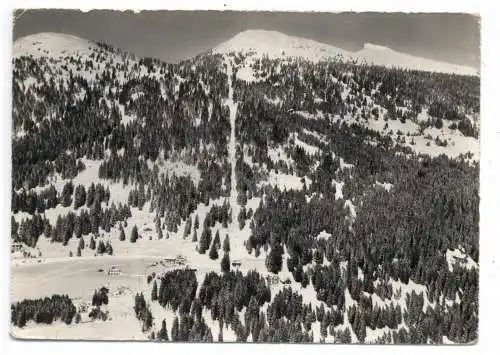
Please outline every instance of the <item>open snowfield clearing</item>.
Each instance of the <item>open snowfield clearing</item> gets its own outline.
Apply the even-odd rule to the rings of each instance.
[[[133,296],[129,295],[118,298],[110,298],[111,303],[108,309],[112,318],[105,321],[89,321],[67,325],[61,322],[57,322],[50,325],[41,324],[37,324],[31,321],[23,328],[15,327],[11,328],[11,335],[18,338],[25,339],[37,339],[82,340],[98,340],[102,341],[107,340],[117,341],[122,340],[147,340],[147,334],[141,332],[141,324],[135,317],[133,309]]]
[[[453,137],[448,137],[448,145],[445,147],[436,145],[434,141],[430,141],[423,136],[419,136],[411,137],[415,140],[415,145],[411,145],[408,138],[405,145],[409,147],[417,153],[426,154],[432,157],[435,157],[443,154],[451,158],[457,158],[460,154],[464,154],[468,152],[472,153],[472,161],[479,161],[480,157],[480,145],[479,140],[461,135],[457,135]],[[429,141],[430,145],[426,145]]]
[[[255,77],[254,72],[252,68],[248,66],[244,66],[238,70],[236,74],[236,78],[243,81],[250,82],[257,82],[262,80]]]
[[[145,340],[146,336],[141,331],[141,324],[135,317],[133,307],[135,293],[140,291],[145,282],[145,274],[157,257],[126,258],[120,257],[101,257],[103,258],[59,259],[53,259],[40,264],[12,265],[11,302],[16,302],[26,298],[32,298],[49,297],[53,294],[68,294],[77,308],[82,303],[90,304],[93,292],[98,288],[104,286],[110,290],[108,307],[109,315],[108,321],[90,321],[85,313],[82,313],[82,322],[78,324],[74,323],[67,325],[59,321],[49,325],[36,324],[32,321],[22,328],[12,327],[12,335],[17,337],[37,339],[94,340]],[[115,276],[108,275],[107,271],[112,266],[119,267],[123,274]]]
[[[176,176],[184,176],[188,177],[193,180],[194,184],[198,185],[200,181],[200,172],[196,165],[189,164],[183,161],[186,152],[185,151],[173,154],[171,154],[175,156],[170,159],[165,159],[163,151],[159,156],[159,158],[154,164],[151,160],[147,160],[148,167],[153,171],[155,164],[157,165],[159,174],[164,174],[169,177]]]
[[[67,294],[72,298],[81,298],[85,299],[91,297],[95,289],[102,286],[110,287],[110,294],[120,287],[126,287],[135,291],[140,292],[145,278],[149,273],[167,271],[174,268],[162,265],[162,260],[166,257],[172,257],[180,253],[175,249],[172,254],[161,256],[108,256],[83,258],[70,258],[50,259],[41,263],[19,264],[11,263],[11,301],[15,302],[30,298],[49,297],[55,294]],[[220,260],[210,260],[208,255],[199,255],[199,259],[194,262],[188,258],[188,264],[197,270],[198,282],[202,283],[205,273],[212,271],[220,272]],[[251,256],[239,259],[243,266],[239,269],[243,272],[254,269],[262,273],[265,268],[264,263],[265,253],[257,259]],[[121,270],[121,275],[108,275],[108,271],[113,265]]]
[[[122,286],[134,289],[139,288],[148,266],[156,261],[160,261],[161,257],[150,257],[142,256],[132,257],[105,256],[101,257],[49,259],[41,263],[21,264],[11,264],[11,297],[12,303],[27,298],[49,297],[55,294],[67,294],[73,298],[90,298],[94,290],[101,286],[107,286],[112,290]],[[122,274],[118,276],[111,276],[106,272],[113,266],[120,268]],[[104,271],[99,272],[100,268]]]
[[[268,184],[272,186],[277,186],[281,191],[294,189],[295,190],[302,190],[304,185],[301,177],[287,174],[280,173],[276,174],[273,170],[269,174],[269,178],[267,181],[259,183],[259,185],[263,185]],[[311,180],[307,177],[305,177],[305,183],[307,188],[311,184]]]
[[[34,299],[55,294],[66,294],[73,299],[76,307],[82,302],[89,303],[94,290],[104,286],[110,290],[108,310],[110,318],[106,321],[84,321],[78,324],[73,323],[69,326],[61,322],[56,322],[50,325],[38,325],[30,321],[25,328],[12,327],[13,336],[25,338],[78,340],[146,340],[148,335],[141,332],[141,322],[136,319],[133,308],[135,294],[142,291],[149,301],[152,286],[147,284],[146,277],[153,272],[159,275],[177,267],[169,266],[163,262],[164,256],[172,257],[183,252],[179,244],[172,248],[172,254],[162,254],[160,248],[156,256],[137,255],[70,258],[52,258],[39,263],[11,263],[11,302],[17,302],[26,299]],[[220,259],[210,260],[208,255],[193,254],[193,244],[182,242],[186,249],[192,250],[187,264],[196,269],[199,288],[207,273],[211,271],[220,272]],[[153,329],[159,330],[162,318],[166,318],[168,330],[170,329],[174,315],[171,310],[163,308],[155,302],[149,302],[154,319]],[[254,268],[262,274],[265,270],[265,253],[258,258],[248,255],[238,260],[242,263],[240,270],[244,273]],[[213,322],[207,313],[205,319],[211,328],[215,339],[218,334],[218,322]],[[234,341],[235,337],[230,329],[224,329],[224,341]],[[167,245],[163,239],[158,241],[148,241],[151,247],[148,251],[153,252],[160,242]],[[120,275],[109,275],[108,270],[113,266],[120,269]],[[83,320],[87,316],[82,314]]]

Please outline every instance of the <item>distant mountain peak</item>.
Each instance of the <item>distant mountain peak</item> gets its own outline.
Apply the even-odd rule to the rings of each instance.
[[[301,57],[312,60],[346,54],[346,50],[312,40],[288,35],[280,32],[255,29],[250,29],[239,33],[230,39],[220,44],[212,50],[217,53],[242,52],[249,52],[253,51],[275,57],[285,56],[294,57]]]
[[[313,61],[326,60],[339,56],[346,59],[382,66],[404,68],[404,69],[467,75],[478,75],[478,69],[414,56],[409,54],[398,52],[386,46],[370,43],[365,43],[362,49],[354,53],[334,46],[309,39],[292,36],[280,32],[255,29],[250,29],[239,33],[230,39],[213,48],[213,52],[218,53],[243,52],[254,52],[272,57],[298,57]]]
[[[96,47],[95,43],[79,37],[63,33],[47,32],[41,32],[43,33],[32,34],[19,38],[13,43],[12,52],[12,57],[27,56],[31,55],[35,57],[46,56],[57,56],[88,52],[90,48]]]

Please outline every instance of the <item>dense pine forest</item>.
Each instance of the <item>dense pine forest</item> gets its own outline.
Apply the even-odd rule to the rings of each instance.
[[[114,258],[154,249],[163,257],[182,254],[191,262],[189,268],[175,268],[150,275],[142,287],[126,297],[141,332],[157,341],[193,341],[377,343],[468,343],[477,341],[479,258],[479,156],[467,145],[479,139],[479,78],[361,64],[335,59],[315,62],[297,58],[274,58],[247,52],[219,54],[209,52],[173,65],[150,58],[139,58],[105,44],[85,42],[86,50],[36,55],[16,55],[13,60],[12,206],[11,240],[21,248],[13,252],[13,258]],[[12,306],[12,324],[18,327],[59,320],[78,327],[72,318],[81,316],[67,295],[22,302]],[[91,318],[97,322],[110,322],[100,308],[109,293],[102,289],[92,296]]]

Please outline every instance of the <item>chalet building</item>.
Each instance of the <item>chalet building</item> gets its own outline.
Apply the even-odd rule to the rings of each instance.
[[[108,275],[113,276],[117,276],[121,275],[121,271],[118,267],[112,266],[108,271]]]
[[[182,255],[178,255],[175,257],[164,258],[163,261],[168,264],[173,265],[184,265],[187,263],[187,259],[183,256]]]
[[[23,246],[22,243],[12,243],[11,246],[11,252],[13,253],[17,251],[20,251],[21,250]]]
[[[187,261],[187,260],[184,256],[180,255],[177,255],[175,258],[175,263],[179,265],[185,265]]]
[[[267,274],[266,279],[269,285],[276,285],[280,283],[280,280],[278,276],[276,275],[268,275]]]

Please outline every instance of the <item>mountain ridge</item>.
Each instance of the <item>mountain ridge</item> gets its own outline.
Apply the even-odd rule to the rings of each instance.
[[[386,46],[367,42],[360,50],[351,52],[331,45],[308,39],[287,35],[277,31],[255,30],[246,30],[213,48],[215,53],[225,53],[233,51],[254,51],[267,54],[274,57],[284,56],[301,57],[315,61],[338,57],[354,61],[365,61],[370,64],[392,67],[398,67],[406,69],[465,75],[479,75],[478,70],[474,68],[415,56],[397,51]]]
[[[472,67],[434,60],[415,56],[397,51],[387,46],[366,42],[359,51],[350,51],[314,40],[288,35],[277,31],[257,30],[252,29],[240,32],[228,40],[212,48],[211,52],[222,54],[232,52],[255,52],[275,57],[301,57],[307,60],[315,61],[339,58],[346,60],[390,67],[397,67],[405,69],[475,76],[479,76],[479,71]],[[13,43],[12,56],[17,57],[24,55],[42,56],[47,54],[50,49],[52,54],[58,56],[87,51],[89,47],[95,46],[93,41],[65,33],[51,32],[41,32],[16,39]]]

